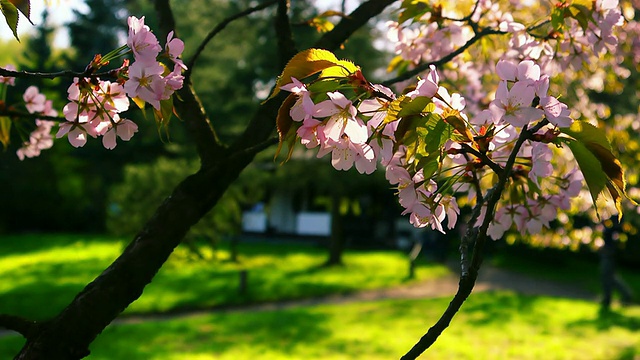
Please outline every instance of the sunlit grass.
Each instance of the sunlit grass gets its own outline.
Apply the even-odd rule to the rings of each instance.
[[[257,359],[396,359],[410,348],[439,316],[449,302],[449,298],[420,300],[391,300],[297,308],[275,311],[226,312],[133,324],[120,324],[109,327],[91,347],[92,355],[87,359],[176,359],[226,359],[230,360]],[[473,294],[449,327],[423,358],[430,359],[476,359],[558,360],[562,359],[591,360],[635,360],[640,353],[640,307],[620,309],[607,315],[599,315],[597,304],[585,301],[537,296],[527,296],[502,291]],[[20,338],[0,338],[0,357],[13,355],[20,345]]]
[[[230,253],[224,246],[217,252],[217,261],[194,260],[184,247],[178,249],[145,290],[142,297],[127,309],[126,313],[162,312],[180,309],[189,309],[299,298],[394,286],[405,282],[408,267],[406,256],[396,251],[347,251],[344,258],[346,267],[320,268],[326,257],[326,250],[315,246],[290,244],[275,244],[260,242],[240,242],[238,263],[229,262]],[[61,235],[22,235],[0,237],[0,312],[23,316],[32,319],[42,319],[54,315],[70,302],[83,287],[101,273],[119,254],[125,245],[121,239],[97,236]],[[438,264],[423,264],[418,268],[416,280],[423,280],[442,276],[450,272],[446,267]],[[244,270],[248,271],[248,286],[244,293],[239,292],[239,273]],[[205,256],[209,250],[204,248]]]

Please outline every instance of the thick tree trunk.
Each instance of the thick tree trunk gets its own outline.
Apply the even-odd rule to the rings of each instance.
[[[252,160],[252,156],[234,157],[234,158],[209,169],[201,171],[185,179],[165,201],[145,227],[135,238],[116,261],[78,295],[69,306],[55,318],[38,326],[34,335],[28,338],[26,344],[16,359],[41,359],[45,360],[70,359],[79,359],[89,354],[88,346],[102,330],[130,304],[140,296],[143,290],[182,239],[191,226],[197,222],[218,200],[227,188],[236,178],[242,169]]]
[[[343,228],[342,216],[340,212],[340,195],[334,190],[331,200],[331,233],[329,241],[329,251],[328,258],[324,265],[329,266],[343,265],[342,256],[345,246],[345,238]]]

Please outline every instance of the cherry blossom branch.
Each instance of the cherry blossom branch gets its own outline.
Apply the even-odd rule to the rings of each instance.
[[[465,273],[465,260],[461,260],[463,268],[460,277],[459,286],[457,292],[445,311],[439,319],[415,345],[400,360],[411,360],[415,359],[431,346],[449,325],[451,321],[473,290],[483,258],[483,251],[487,236],[488,227],[493,217],[496,205],[501,197],[504,190],[520,149],[526,140],[530,138],[537,130],[533,129],[529,130],[525,126],[516,142],[497,184],[487,192],[486,212],[482,223],[479,228],[474,225],[484,205],[480,200],[474,209],[474,213],[472,217],[471,226],[462,240],[461,248],[472,240],[474,244],[468,271]],[[464,259],[466,254],[461,254]]]
[[[196,62],[210,41],[221,31],[232,22],[236,20],[249,15],[253,13],[264,9],[277,3],[279,0],[270,0],[263,3],[240,12],[224,19],[213,29],[209,32],[205,38],[200,44],[191,58],[186,64],[188,68],[184,74],[187,79],[191,76],[192,70]]]
[[[485,28],[475,34],[475,35],[459,48],[438,60],[421,64],[410,70],[392,79],[383,82],[383,85],[389,86],[395,83],[409,79],[429,69],[431,65],[439,67],[453,60],[457,56],[461,54],[483,37],[491,35],[503,35],[508,33],[490,28]]]
[[[34,321],[30,320],[17,316],[6,314],[0,314],[0,328],[3,328],[14,331],[20,334],[26,338],[30,338],[35,332],[38,326],[38,324]]]
[[[49,116],[36,113],[31,113],[13,110],[9,110],[5,109],[6,110],[0,110],[0,116],[7,116],[11,118],[34,119],[58,122],[63,122],[67,119],[63,117],[53,116]]]
[[[482,160],[482,163],[488,165],[499,177],[503,173],[504,169],[499,165],[491,160],[487,155],[477,150],[465,143],[461,143],[461,147],[463,152],[469,153],[473,155]]]
[[[86,70],[82,72],[71,71],[69,70],[62,71],[49,73],[41,72],[17,71],[0,68],[0,76],[27,79],[54,79],[62,77],[68,78],[72,78],[76,77],[80,78],[84,77],[97,78],[108,78],[113,76],[112,70],[99,73],[92,73],[91,69]]]

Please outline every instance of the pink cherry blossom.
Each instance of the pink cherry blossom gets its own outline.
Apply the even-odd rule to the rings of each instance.
[[[129,79],[125,82],[124,89],[129,97],[138,97],[146,102],[150,103],[155,109],[160,110],[160,100],[163,98],[165,89],[165,83],[160,75],[164,72],[162,66],[155,62],[151,64],[147,64],[135,61],[129,68]]]
[[[509,90],[507,86],[507,82],[503,80],[500,83],[497,90],[495,100],[489,105],[492,112],[499,114],[503,121],[517,127],[522,127],[533,121],[541,118],[543,114],[542,110],[531,107],[535,94],[535,89],[530,81],[517,81]]]
[[[570,111],[567,105],[561,102],[557,98],[550,96],[540,98],[540,106],[542,106],[544,110],[544,113],[549,122],[559,127],[570,127],[574,120],[570,116]]]
[[[100,103],[105,109],[117,112],[123,112],[128,110],[130,103],[123,86],[117,83],[113,83],[109,81],[100,81],[98,88],[96,92]]]
[[[36,86],[29,86],[23,95],[23,100],[24,98],[26,108],[29,113],[37,113],[42,112],[45,108],[45,103],[46,99],[44,95],[40,93]]]
[[[182,40],[173,37],[174,31],[169,32],[165,46],[165,51],[169,57],[171,61],[172,61],[182,69],[187,70],[187,67],[179,57],[184,50],[184,43]]]
[[[426,78],[419,81],[415,89],[405,95],[413,99],[419,96],[423,96],[431,98],[437,93],[438,89],[439,76],[436,70],[435,66],[431,65],[429,74]]]
[[[538,142],[534,142],[532,146],[531,153],[531,157],[532,164],[531,169],[529,173],[529,177],[534,183],[538,184],[538,178],[544,178],[552,175],[553,171],[553,168],[550,161],[553,157],[553,153],[549,148],[548,144]]]
[[[144,16],[140,19],[133,16],[128,17],[129,34],[126,45],[133,51],[134,57],[136,62],[141,62],[151,64],[156,62],[156,58],[160,51],[162,50],[157,39],[148,26],[144,24]]]
[[[6,84],[12,86],[16,85],[15,84],[15,77],[10,77],[0,76],[0,84]],[[16,71],[17,70],[15,66],[11,64],[8,64],[3,67],[6,70],[12,71]]]
[[[116,141],[116,135],[124,141],[129,141],[133,137],[134,133],[138,131],[138,126],[133,121],[126,119],[120,119],[119,117],[114,120],[113,124],[104,135],[102,141],[104,147],[111,150],[115,148],[117,144]]]

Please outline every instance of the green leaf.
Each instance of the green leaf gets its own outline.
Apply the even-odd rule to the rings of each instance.
[[[318,81],[314,81],[307,86],[308,90],[313,93],[324,93],[336,91],[342,88],[351,88],[350,84],[346,86],[342,85],[340,81],[336,79],[318,79]]]
[[[432,7],[429,0],[403,0],[401,7],[401,12],[399,16],[398,23],[401,24],[411,19],[417,20],[426,13],[431,11]]]
[[[563,28],[564,24],[565,13],[565,9],[564,7],[554,6],[551,15],[551,23],[554,30],[559,31]]]
[[[613,153],[610,144],[603,131],[592,125],[586,122],[581,121],[577,121],[569,128],[565,128],[561,129],[562,132],[572,137],[575,141],[568,140],[567,143],[574,154],[591,192],[594,204],[598,196],[606,187],[615,202],[620,214],[621,214],[620,201],[623,196],[626,197],[624,172],[620,162]],[[577,151],[582,160],[578,159]]]
[[[396,116],[403,117],[409,115],[416,115],[431,112],[435,109],[427,105],[433,104],[431,98],[423,96],[417,96],[415,99],[405,98],[409,101],[403,101],[400,105],[401,109]]]
[[[272,93],[267,99],[268,100],[272,98],[278,94],[281,87],[292,82],[291,77],[301,80],[330,67],[338,65],[340,62],[332,52],[321,49],[308,49],[298,53],[289,61],[276,81],[276,85]]]
[[[593,200],[594,205],[599,195],[604,189],[607,183],[607,178],[597,158],[589,151],[585,145],[578,141],[572,140],[567,140],[566,143],[571,150],[585,179]]]
[[[592,13],[590,9],[583,5],[573,3],[569,9],[570,12],[573,18],[578,21],[579,25],[583,30],[587,30],[589,21],[593,21]]]
[[[32,25],[35,25],[30,18],[30,0],[7,0],[10,2],[23,14]]]
[[[345,77],[350,75],[354,73],[359,70],[358,66],[357,66],[352,62],[348,60],[338,60],[336,66],[332,66],[321,71],[319,78],[336,77]]]
[[[10,133],[12,122],[10,118],[6,116],[2,116],[1,118],[0,116],[0,141],[3,145],[5,150],[10,142]]]
[[[15,38],[19,41],[19,38],[17,34],[17,29],[19,17],[18,15],[18,11],[15,5],[8,0],[0,0],[0,7],[3,14],[5,18],[7,24],[12,31]]]
[[[168,98],[170,99],[160,101],[160,110],[153,108],[154,117],[157,124],[159,128],[163,128],[168,132],[168,126],[172,115],[174,110],[173,101],[173,97]]]

